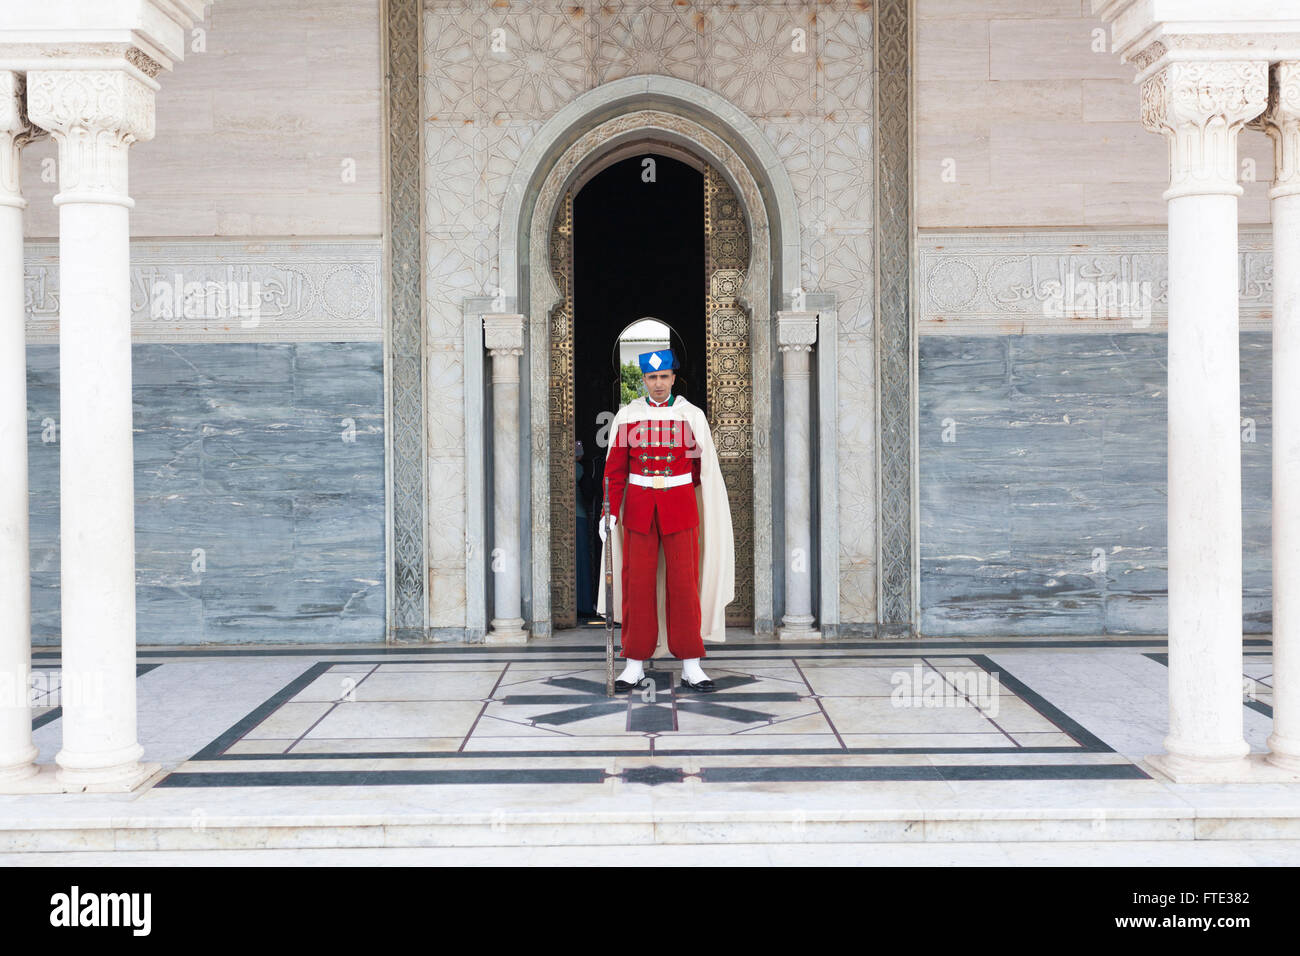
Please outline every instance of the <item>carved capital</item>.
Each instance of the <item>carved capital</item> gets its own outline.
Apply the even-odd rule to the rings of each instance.
[[[1242,125],[1262,112],[1267,104],[1268,80],[1266,61],[1173,61],[1142,83],[1141,115],[1144,128],[1167,136],[1170,152],[1170,189],[1164,194],[1166,199],[1195,194],[1225,194],[1239,196],[1243,191],[1237,183],[1237,137]]]
[[[28,73],[28,111],[33,122],[51,132],[59,146],[60,195],[55,199],[56,204],[67,202],[108,202],[131,206],[127,191],[127,151],[132,143],[154,138],[154,91],[135,77],[121,70],[53,70]]]
[[[21,196],[21,151],[29,143],[46,135],[45,131],[34,126],[27,116],[25,102],[25,77],[17,72],[0,70],[0,204],[26,206]]]
[[[799,351],[810,352],[817,336],[818,312],[781,310],[777,312],[777,342],[780,351]]]
[[[1275,169],[1274,186],[1270,193],[1273,198],[1300,193],[1300,61],[1286,61],[1273,64],[1270,74],[1269,102],[1260,124],[1274,141],[1275,153]]]
[[[485,347],[491,355],[514,355],[518,356],[523,354],[523,340],[524,318],[523,314],[486,314],[482,315]]]

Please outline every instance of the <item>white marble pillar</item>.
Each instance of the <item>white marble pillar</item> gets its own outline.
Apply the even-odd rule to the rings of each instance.
[[[61,784],[96,789],[132,789],[158,769],[141,763],[142,749],[137,738],[134,514],[129,259],[128,149],[134,142],[153,138],[155,81],[136,70],[35,70],[28,74],[28,110],[33,121],[53,134],[59,151],[59,243],[61,297],[60,320],[60,482],[63,747],[56,757]]]
[[[1287,771],[1300,772],[1300,61],[1287,61],[1272,66],[1269,106],[1262,124],[1275,143],[1275,174],[1271,197],[1273,234],[1273,500],[1272,504],[1273,610],[1273,730],[1268,740],[1270,762]]]
[[[521,610],[520,501],[520,408],[519,401],[521,360],[523,353],[524,318],[522,314],[488,314],[483,316],[485,346],[491,357],[494,540],[490,559],[494,588],[494,604],[490,630],[485,637],[488,643],[520,644],[528,641]]]
[[[23,233],[25,203],[21,194],[20,167],[22,147],[37,134],[26,117],[23,75],[10,71],[0,71],[0,786],[36,775],[36,750],[32,737],[30,697],[30,574]]]
[[[782,640],[811,640],[821,638],[812,612],[811,475],[811,352],[817,336],[817,312],[781,311],[777,315],[777,343],[782,356],[783,391],[785,567],[785,613],[777,635]]]
[[[1164,134],[1169,143],[1171,187],[1164,193],[1169,214],[1168,259],[1168,561],[1170,734],[1163,740],[1167,753],[1150,759],[1157,768],[1178,781],[1245,779],[1250,773],[1243,731],[1242,682],[1242,572],[1237,217],[1237,136],[1242,125],[1265,109],[1267,86],[1267,63],[1240,61],[1173,61],[1143,81],[1141,118],[1146,129]]]

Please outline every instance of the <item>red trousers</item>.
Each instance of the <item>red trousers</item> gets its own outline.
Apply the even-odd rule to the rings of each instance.
[[[625,528],[621,578],[623,609],[622,618],[622,652],[626,659],[649,660],[654,654],[658,639],[656,581],[659,552],[662,544],[666,566],[666,603],[668,646],[671,654],[680,660],[706,657],[701,634],[701,613],[698,588],[699,525],[669,534],[660,534],[657,514],[652,518],[648,534]]]

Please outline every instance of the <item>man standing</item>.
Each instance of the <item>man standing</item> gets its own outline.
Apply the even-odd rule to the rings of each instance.
[[[600,519],[600,534],[613,559],[615,619],[622,622],[622,650],[628,664],[614,686],[621,691],[635,686],[644,678],[644,662],[662,651],[665,637],[668,651],[683,662],[682,685],[697,691],[712,691],[713,683],[700,667],[705,640],[725,640],[725,607],[734,597],[734,550],[729,505],[709,427],[702,410],[672,392],[677,364],[670,348],[638,356],[648,395],[620,408],[612,425],[605,474],[609,480],[611,541],[605,541],[605,519]],[[603,587],[596,609],[606,614]]]

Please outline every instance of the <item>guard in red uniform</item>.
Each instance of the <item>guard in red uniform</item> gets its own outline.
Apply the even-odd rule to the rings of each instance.
[[[698,665],[705,652],[701,634],[700,571],[700,519],[696,490],[701,481],[699,445],[688,421],[654,416],[650,409],[667,408],[680,399],[671,393],[677,365],[671,351],[666,349],[638,356],[649,395],[640,417],[633,416],[612,433],[605,469],[608,478],[611,516],[616,516],[623,507],[622,616],[622,648],[629,665],[615,685],[620,691],[632,688],[643,678],[643,662],[654,656],[659,630],[656,596],[656,577],[661,546],[665,559],[667,635],[669,651],[683,662],[683,684],[695,690],[710,691],[714,686]]]

